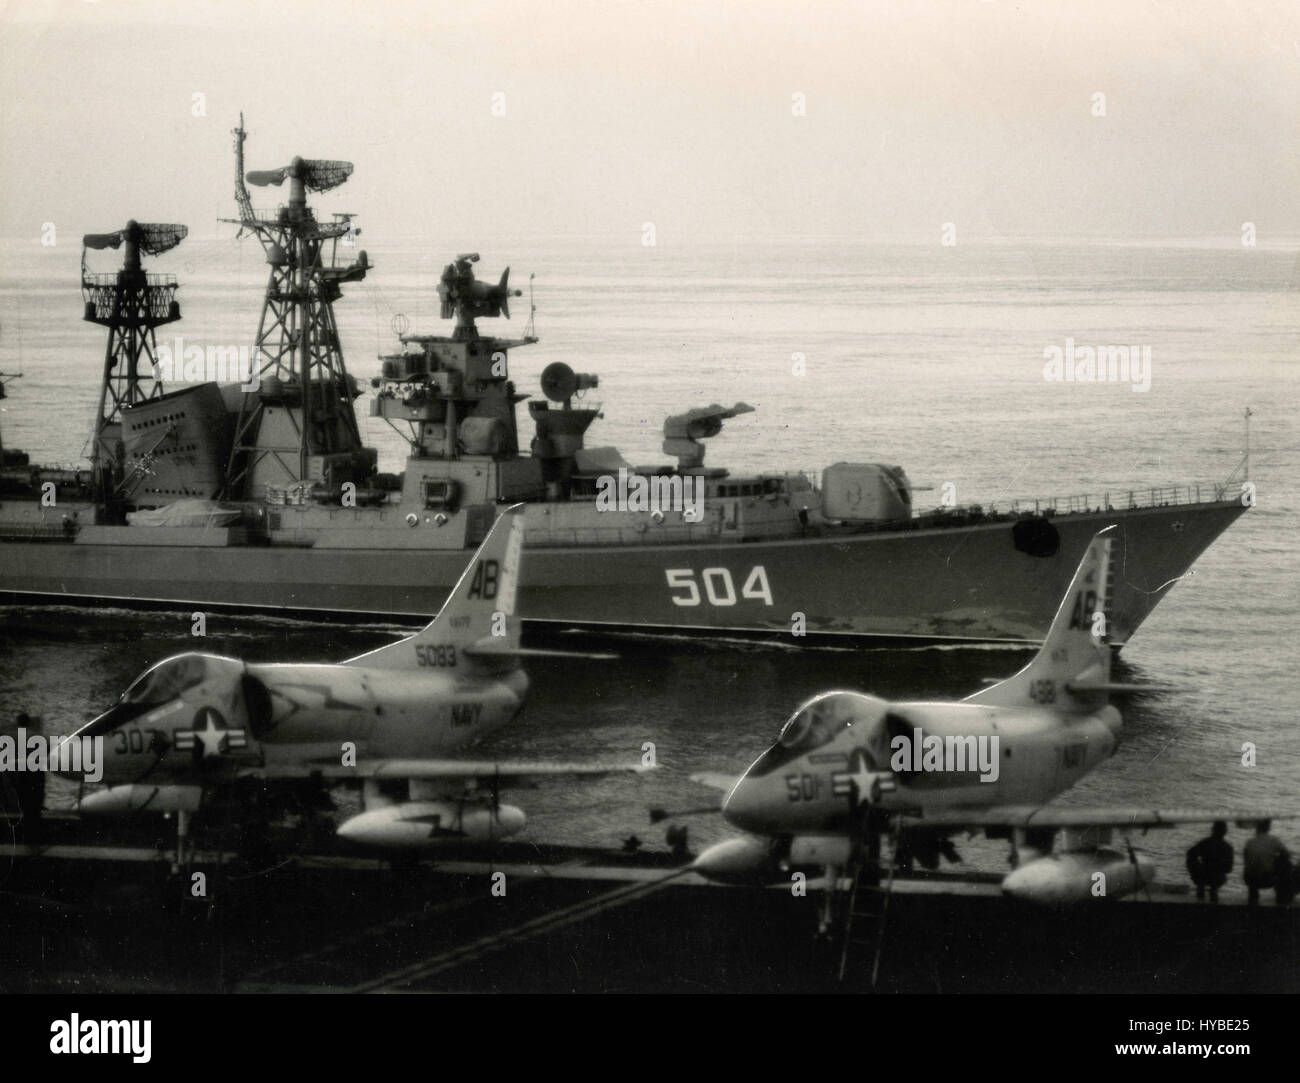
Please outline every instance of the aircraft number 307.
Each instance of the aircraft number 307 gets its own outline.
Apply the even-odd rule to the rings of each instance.
[[[774,604],[771,590],[765,568],[759,564],[751,569],[737,593],[731,570],[725,567],[705,568],[698,573],[690,568],[666,569],[667,585],[675,592],[671,596],[674,605],[686,607],[700,606],[703,597],[713,607],[735,606],[740,598],[760,601],[769,606]]]
[[[165,746],[165,736],[162,731],[155,729],[144,730],[137,728],[119,728],[112,733],[115,739],[114,751],[118,754],[136,754],[157,749]],[[147,740],[146,734],[150,735]]]

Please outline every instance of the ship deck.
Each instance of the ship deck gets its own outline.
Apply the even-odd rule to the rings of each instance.
[[[815,936],[821,892],[729,887],[704,882],[668,851],[616,852],[510,843],[460,850],[441,861],[400,866],[342,852],[291,850],[271,839],[257,858],[200,850],[193,868],[208,876],[206,899],[187,898],[158,841],[147,836],[78,840],[73,817],[52,820],[40,847],[14,846],[0,899],[6,919],[0,945],[6,991],[79,992],[766,992],[867,991],[879,947],[878,992],[1294,992],[1300,990],[1300,910],[1197,903],[1190,890],[1156,889],[1150,895],[1067,910],[1034,910],[1000,896],[997,875],[920,874],[895,880],[883,936],[875,922],[860,918],[844,981],[837,978],[842,940]]]

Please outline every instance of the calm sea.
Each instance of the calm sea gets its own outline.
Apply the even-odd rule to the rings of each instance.
[[[512,353],[512,376],[521,391],[537,393],[537,374],[553,360],[599,376],[604,413],[587,442],[618,446],[631,462],[660,462],[663,416],[697,405],[743,401],[755,407],[711,442],[708,462],[733,468],[816,469],[838,460],[900,463],[930,505],[949,482],[962,503],[1225,480],[1245,450],[1244,409],[1252,409],[1250,474],[1259,502],[1211,548],[1159,606],[1123,653],[1126,676],[1167,687],[1129,705],[1119,753],[1065,797],[1072,804],[1300,807],[1296,619],[1300,615],[1298,283],[1295,245],[961,242],[956,247],[821,238],[643,244],[635,231],[625,237],[480,239],[480,277],[494,280],[507,263],[522,295],[491,332],[524,334],[532,300],[539,343]],[[632,759],[653,741],[662,770],[648,778],[526,792],[530,839],[614,846],[632,833],[657,842],[644,810],[705,804],[713,796],[686,780],[693,770],[738,771],[757,755],[804,696],[836,686],[907,698],[959,696],[1023,664],[1025,653],[1011,649],[815,650],[633,639],[617,663],[531,665],[535,686],[524,720],[482,749],[509,758]],[[96,406],[103,333],[81,319],[77,238],[50,247],[12,239],[0,249],[0,371],[22,371],[0,415],[4,441],[43,462],[77,462]],[[59,730],[103,710],[144,665],[191,646],[188,617],[115,611],[0,610],[0,713],[26,709]],[[348,366],[364,385],[395,342],[394,316],[403,315],[412,329],[443,333],[434,290],[444,262],[465,247],[368,244],[374,271],[336,306]],[[255,332],[266,269],[256,242],[191,238],[152,267],[179,275],[184,320],[161,331],[199,344],[244,345]],[[280,619],[212,616],[205,648],[261,659],[329,660],[350,656],[399,632],[397,628],[321,626]],[[1150,389],[1044,380],[1045,349],[1075,344],[1150,347]],[[1176,880],[1195,829],[1154,834],[1142,843]],[[362,431],[381,451],[381,469],[399,470],[403,444],[359,402]],[[957,846],[973,862],[996,868],[1004,848],[981,841]],[[728,832],[716,817],[690,820],[696,846]],[[94,253],[93,270],[113,270],[115,252]],[[1277,833],[1300,850],[1300,820]],[[1256,746],[1256,767],[1242,766],[1243,743]]]

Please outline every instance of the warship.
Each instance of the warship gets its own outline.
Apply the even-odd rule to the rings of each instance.
[[[439,606],[503,506],[526,503],[528,561],[519,604],[526,624],[588,631],[916,641],[1039,641],[1089,541],[1100,528],[1116,524],[1119,568],[1107,633],[1121,646],[1206,548],[1245,510],[1235,481],[1036,501],[917,510],[907,473],[896,464],[840,462],[820,473],[738,473],[705,463],[705,446],[746,404],[691,409],[664,421],[664,464],[631,465],[613,447],[587,446],[587,429],[602,415],[586,398],[599,379],[556,362],[541,372],[542,398],[527,402],[532,437],[524,449],[515,410],[526,398],[510,379],[509,352],[538,341],[530,332],[513,339],[481,333],[476,321],[510,316],[509,267],[494,284],[474,277],[475,252],[448,263],[437,290],[450,335],[404,333],[371,382],[369,412],[403,432],[411,447],[402,473],[386,473],[360,437],[355,403],[365,393],[346,368],[332,305],[372,268],[348,213],[320,220],[306,198],[343,185],[353,170],[349,162],[298,158],[277,169],[245,172],[243,117],[235,135],[236,227],[260,241],[270,273],[249,364],[230,381],[188,382],[188,361],[158,346],[156,329],[180,319],[176,277],[144,270],[142,256],[159,257],[185,240],[184,225],[130,222],[117,232],[85,235],[82,260],[84,318],[108,330],[100,395],[86,467],[60,470],[32,464],[19,450],[0,450],[0,597],[7,601],[275,610],[302,615],[424,619]],[[122,269],[105,275],[87,271],[86,249],[124,249]],[[280,187],[287,180],[287,203],[255,209],[247,187]]]

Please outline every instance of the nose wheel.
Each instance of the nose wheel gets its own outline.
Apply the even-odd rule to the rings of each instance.
[[[842,868],[837,865],[827,865],[825,871],[825,885],[819,916],[817,936],[821,939],[830,941],[839,918],[845,894],[840,890],[839,884]]]
[[[185,810],[177,810],[177,837],[175,855],[172,870],[174,874],[179,875],[188,870],[191,857],[189,830],[190,823],[189,818],[190,814]]]

